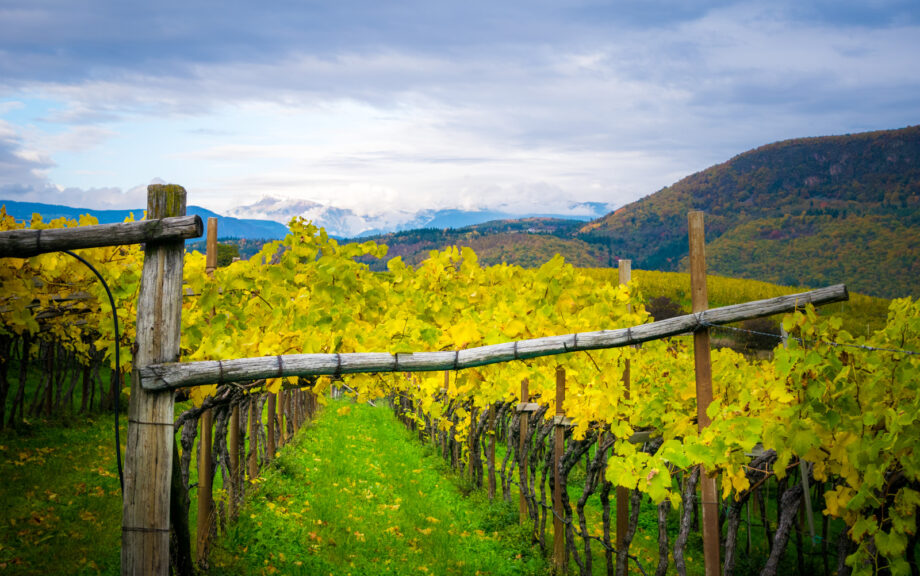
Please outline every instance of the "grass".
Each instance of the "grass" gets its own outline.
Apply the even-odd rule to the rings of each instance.
[[[222,538],[212,556],[212,574],[381,574],[546,574],[547,568],[539,549],[531,546],[525,532],[517,524],[517,509],[505,503],[490,504],[480,493],[464,498],[464,481],[448,471],[442,460],[429,448],[417,443],[387,409],[336,402],[295,442],[283,448],[275,465],[265,472],[254,495],[240,513],[240,521]]]
[[[239,520],[220,537],[211,556],[211,574],[521,574],[549,574],[549,566],[538,547],[531,545],[529,531],[518,525],[517,493],[513,490],[512,503],[489,502],[483,490],[474,490],[467,479],[454,473],[429,445],[418,442],[415,434],[405,429],[387,408],[373,408],[344,401],[334,402],[292,442],[250,487]],[[53,421],[33,420],[29,426],[0,435],[0,574],[117,574],[119,570],[121,500],[112,447],[112,416],[96,415],[74,423],[71,419]],[[655,508],[645,499],[641,509],[638,532],[630,550],[650,573],[657,563],[657,525]],[[754,548],[750,557],[741,552],[736,573],[742,575],[761,570],[765,552],[762,529],[754,528]],[[689,574],[703,574],[700,536],[693,532],[687,551]],[[588,503],[589,531],[600,531],[600,505],[596,495]],[[584,469],[578,466],[570,477],[570,496],[573,503],[580,495]],[[594,544],[594,573],[605,574],[602,549]],[[794,537],[784,560],[789,573],[795,572]],[[196,506],[193,489],[189,523],[194,531]],[[677,513],[672,511],[669,523],[673,547]],[[496,458],[501,463],[504,447],[498,444]],[[193,458],[191,482],[197,481]],[[552,547],[551,523],[546,544]],[[747,541],[744,526],[738,541]],[[808,562],[819,573],[813,557]]]
[[[28,575],[117,573],[120,565],[121,512],[122,502],[113,445],[113,418],[109,415],[92,415],[68,425],[55,421],[32,420],[29,428],[0,433],[0,557],[0,573]],[[126,419],[122,418],[122,439]]]

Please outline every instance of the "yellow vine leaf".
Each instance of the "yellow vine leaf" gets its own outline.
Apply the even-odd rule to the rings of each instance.
[[[191,389],[190,396],[193,403],[196,407],[201,405],[205,398],[214,394],[217,389],[217,384],[213,384],[214,385],[197,386]]]
[[[283,378],[267,378],[266,381],[266,389],[269,393],[276,394],[280,391],[283,383]]]

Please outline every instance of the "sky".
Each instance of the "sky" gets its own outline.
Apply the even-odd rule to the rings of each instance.
[[[575,202],[604,202],[614,209],[754,147],[783,139],[905,127],[920,122],[920,7],[915,0],[775,0],[465,1],[299,0],[246,1],[0,0],[0,198],[98,208],[135,208],[145,205],[146,184],[162,180],[186,186],[189,203],[224,213],[267,197],[312,201],[370,215],[445,208],[500,209],[516,213],[576,211]]]

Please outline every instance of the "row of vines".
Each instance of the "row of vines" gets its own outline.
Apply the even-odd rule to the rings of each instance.
[[[521,361],[443,374],[348,376],[343,382],[361,402],[389,397],[425,436],[443,444],[447,456],[475,471],[482,469],[482,445],[498,438],[509,445],[500,468],[504,496],[515,483],[524,492],[536,539],[545,545],[547,490],[556,471],[549,466],[557,368],[566,372],[565,414],[570,420],[561,477],[582,465],[580,500],[565,503],[568,553],[583,574],[592,573],[591,546],[601,546],[609,557],[608,570],[626,561],[627,549],[612,550],[609,521],[611,489],[625,488],[636,506],[646,498],[666,521],[670,508],[682,519],[675,543],[659,528],[659,570],[667,570],[670,558],[680,574],[700,466],[717,477],[721,488],[725,574],[733,571],[741,512],[750,498],[757,504],[770,548],[764,574],[775,573],[808,492],[826,535],[842,533],[831,545],[824,538],[820,559],[844,574],[916,574],[917,515],[920,504],[920,457],[914,448],[920,433],[920,356],[901,351],[920,349],[920,301],[894,300],[884,329],[856,337],[844,330],[841,321],[810,309],[785,317],[782,325],[795,337],[769,361],[754,360],[727,349],[713,351],[714,401],[707,411],[713,423],[701,433],[697,430],[692,350],[681,337],[642,346]],[[373,273],[356,258],[385,255],[386,248],[372,242],[341,245],[310,224],[295,220],[286,239],[266,245],[259,255],[206,274],[203,254],[186,255],[181,358],[199,360],[300,353],[448,350],[550,335],[632,326],[649,321],[639,284],[620,286],[578,271],[557,257],[534,271],[506,265],[481,267],[471,249],[446,249],[413,268],[393,258],[386,273]],[[100,269],[114,290],[123,329],[120,341],[115,340],[101,288],[65,254],[0,260],[2,330],[11,338],[54,341],[72,354],[87,355],[91,345],[111,368],[129,372],[142,249],[137,246],[80,251]],[[192,388],[194,405],[212,405],[232,388],[240,398],[262,392],[261,403],[285,388],[308,387],[320,404],[334,381],[321,378]],[[531,399],[544,408],[531,415],[523,450],[519,449],[521,382],[527,380]],[[603,511],[600,528],[589,525],[583,507],[596,492]],[[89,294],[79,315],[67,309],[76,293]],[[59,311],[49,322],[38,323],[36,311]],[[21,226],[1,213],[3,230]],[[648,432],[648,442],[629,442],[636,432]],[[622,380],[627,364],[632,376],[628,394]],[[115,346],[120,347],[122,366],[113,367]],[[281,421],[272,417],[271,432],[281,434]],[[191,445],[186,442],[183,459],[191,458]]]

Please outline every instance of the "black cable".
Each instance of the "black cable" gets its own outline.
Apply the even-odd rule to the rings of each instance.
[[[114,327],[115,347],[115,363],[116,367],[112,374],[115,379],[114,409],[115,407],[115,453],[119,479],[122,492],[124,491],[124,483],[121,456],[120,445],[119,419],[121,386],[120,377],[120,348],[119,327],[115,303],[113,296],[107,284],[101,274],[86,260],[73,252],[64,249],[62,252],[74,257],[88,267],[97,277],[106,291],[111,307]]]

